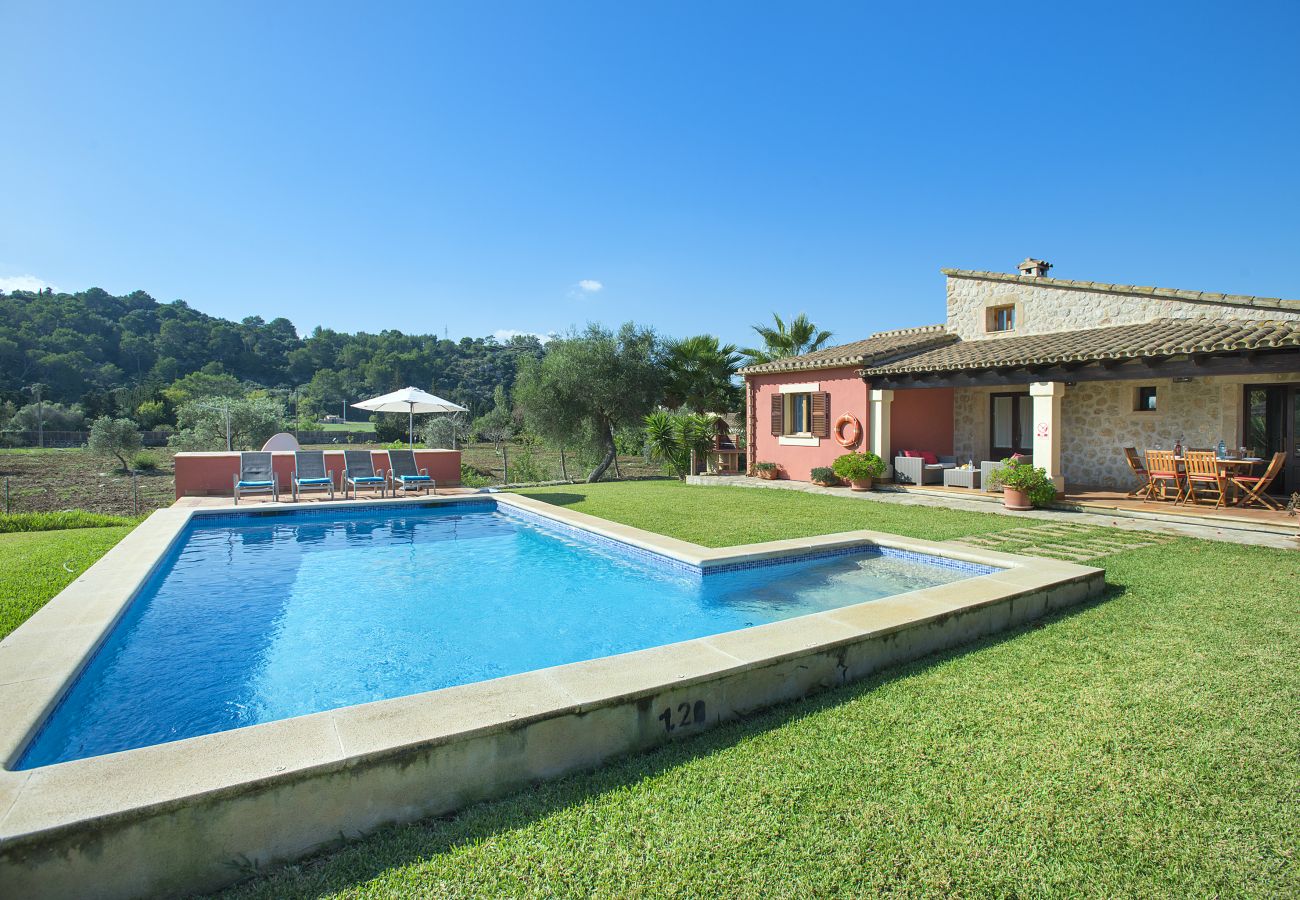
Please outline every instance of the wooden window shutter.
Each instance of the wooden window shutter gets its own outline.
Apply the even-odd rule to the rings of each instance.
[[[778,436],[785,434],[784,412],[785,404],[784,395],[777,393],[772,396],[771,411],[771,435]]]
[[[828,438],[830,434],[830,401],[829,394],[825,392],[813,392],[811,396],[811,426],[810,430],[813,435],[820,438]]]

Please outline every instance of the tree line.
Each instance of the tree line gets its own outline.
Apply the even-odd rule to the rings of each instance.
[[[392,391],[410,384],[423,386],[480,414],[490,407],[493,389],[500,384],[512,386],[520,358],[539,357],[545,352],[539,338],[522,335],[501,343],[490,336],[453,341],[426,334],[406,334],[396,330],[350,334],[320,327],[301,338],[287,319],[252,316],[237,322],[201,313],[180,300],[163,304],[141,290],[121,297],[96,288],[76,293],[0,291],[0,414],[11,418],[21,408],[38,403],[66,409],[76,406],[85,420],[107,415],[132,418],[146,429],[176,425],[177,408],[194,386],[184,381],[195,374],[218,380],[228,393],[233,382],[244,393],[260,390],[278,397],[306,421],[341,412],[347,402]]]
[[[476,435],[497,444],[518,438],[550,445],[598,481],[621,452],[649,450],[680,475],[691,451],[708,445],[717,415],[743,414],[743,391],[735,374],[741,365],[817,350],[832,337],[802,315],[753,326],[763,345],[741,350],[709,334],[669,339],[630,321],[614,330],[595,323],[543,343],[535,337],[462,339],[458,342],[396,331],[350,334],[319,328],[302,339],[288,320],[251,317],[237,323],[203,314],[178,301],[164,305],[141,291],[119,298],[93,288],[82,293],[20,292],[0,296],[0,420],[9,419],[8,427],[31,428],[31,419],[75,429],[93,420],[100,436],[95,445],[124,444],[131,429],[170,428],[177,449],[218,449],[228,439],[233,446],[254,447],[293,418],[300,423],[343,409],[344,403],[411,385],[431,390],[470,409],[466,419],[434,417],[421,432],[422,443],[447,447]],[[380,416],[374,421],[381,440],[402,439],[407,420]]]

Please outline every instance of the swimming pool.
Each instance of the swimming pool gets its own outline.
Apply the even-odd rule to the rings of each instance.
[[[989,566],[887,548],[859,546],[700,567],[523,510],[480,500],[422,506],[204,516],[190,521],[20,759],[17,769],[28,769],[669,644],[803,616],[945,584],[996,571]]]
[[[0,879],[5,896],[168,896],[215,890],[253,868],[266,869],[388,824],[441,815],[624,755],[689,737],[724,722],[1024,623],[1102,593],[1105,573],[1098,569],[863,530],[726,548],[705,548],[515,494],[220,508],[174,507],[156,512],[0,643]],[[916,572],[916,561],[942,570]]]

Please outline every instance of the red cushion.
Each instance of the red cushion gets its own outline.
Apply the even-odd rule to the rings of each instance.
[[[922,451],[920,455],[925,465],[937,465],[939,462],[938,456],[934,453],[929,451]]]
[[[924,455],[916,451],[910,450],[902,450],[901,455],[905,458],[920,458]]]

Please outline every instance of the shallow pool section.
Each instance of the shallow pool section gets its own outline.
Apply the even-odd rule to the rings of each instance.
[[[27,749],[17,768],[27,769],[713,635],[949,583],[994,571],[991,567],[902,551],[854,548],[718,566],[707,570],[512,508],[479,501],[431,506],[208,516],[193,519]]]

